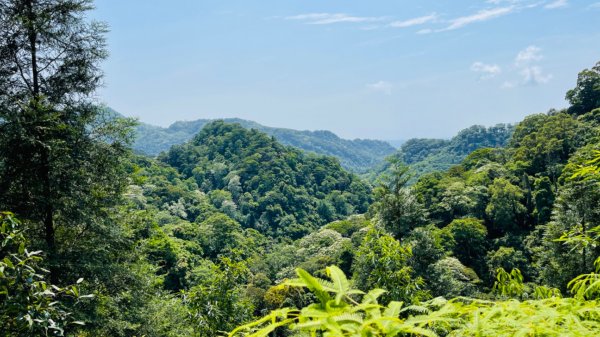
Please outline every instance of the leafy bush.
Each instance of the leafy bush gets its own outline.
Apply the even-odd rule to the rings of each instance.
[[[70,286],[61,288],[46,282],[44,276],[45,270],[39,267],[42,261],[42,252],[38,251],[29,252],[26,248],[26,241],[20,228],[20,223],[11,213],[1,212],[0,217],[0,330],[4,336],[64,336],[66,327],[75,324],[80,326],[84,323],[72,319],[71,306],[90,295],[80,296],[77,286]],[[77,283],[81,283],[83,279],[79,279]]]

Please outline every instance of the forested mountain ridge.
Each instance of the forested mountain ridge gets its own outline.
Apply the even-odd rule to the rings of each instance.
[[[236,123],[248,129],[255,129],[273,136],[283,144],[292,146],[306,151],[338,158],[343,167],[357,173],[363,174],[367,179],[372,180],[383,172],[388,166],[384,159],[389,156],[400,158],[403,162],[412,167],[414,173],[418,175],[434,171],[443,171],[456,164],[460,163],[464,157],[474,150],[482,147],[502,147],[506,144],[514,129],[514,125],[500,124],[490,127],[475,125],[461,131],[450,140],[438,139],[414,138],[401,142],[400,148],[396,149],[387,142],[377,140],[361,139],[348,140],[343,139],[328,131],[300,131],[289,129],[267,127],[254,122],[236,118],[226,118],[222,121],[229,123]],[[136,137],[133,147],[139,153],[150,155],[157,155],[161,152],[166,151],[172,146],[182,144],[190,139],[212,120],[203,119],[192,121],[182,121],[176,122],[166,128],[140,123],[136,128]]]
[[[424,174],[437,171],[444,171],[455,165],[459,164],[468,154],[480,148],[484,148],[488,147],[495,148],[503,147],[507,145],[514,130],[515,125],[507,124],[499,124],[491,127],[487,127],[479,125],[474,125],[461,131],[449,140],[441,139],[414,138],[405,141],[397,152],[390,156],[391,159],[399,161],[409,166],[414,177],[413,181]],[[383,175],[390,166],[390,162],[385,162],[364,176],[369,180],[374,181],[377,177]]]
[[[267,127],[255,122],[236,118],[226,118],[222,120],[228,123],[236,123],[248,129],[255,129],[275,137],[281,144],[293,146],[300,149],[318,154],[333,156],[339,159],[343,167],[358,173],[364,172],[378,164],[387,156],[395,152],[395,148],[384,141],[364,139],[358,139],[350,140],[341,138],[329,131],[303,131],[281,128]],[[151,155],[157,155],[161,152],[169,150],[170,146],[182,144],[191,139],[207,124],[214,120],[204,119],[199,119],[194,121],[182,121],[176,122],[166,128],[140,123],[136,128],[136,137],[133,148],[140,153]]]

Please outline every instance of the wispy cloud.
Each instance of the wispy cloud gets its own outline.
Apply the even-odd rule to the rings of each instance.
[[[533,62],[540,61],[543,57],[541,54],[541,48],[531,45],[526,48],[520,51],[517,55],[515,59],[515,64],[518,66],[524,66],[532,63]]]
[[[536,85],[548,83],[552,79],[553,75],[551,74],[544,74],[541,67],[537,66],[529,66],[524,68],[521,72],[523,79],[524,84],[529,85]]]
[[[554,0],[556,1],[552,1],[552,2],[545,5],[544,8],[549,9],[555,9],[560,8],[567,7],[569,4],[568,0]]]
[[[471,15],[456,18],[450,21],[450,25],[440,31],[446,31],[458,29],[473,23],[487,21],[513,12],[518,8],[515,6],[509,6],[507,7],[501,7],[490,9],[485,9]]]
[[[495,64],[487,64],[480,62],[476,62],[471,65],[471,71],[475,72],[480,74],[480,79],[490,79],[495,77],[501,73],[501,67]]]
[[[334,24],[341,23],[361,23],[382,21],[385,18],[379,17],[371,17],[355,16],[343,13],[310,13],[306,14],[302,14],[293,16],[289,16],[284,19],[302,21],[307,24],[320,25]]]
[[[553,74],[546,74],[538,63],[543,59],[542,49],[534,45],[531,45],[526,48],[518,52],[514,62],[522,78],[522,85],[538,85],[548,83],[553,78]]]
[[[424,24],[436,21],[438,17],[437,13],[432,13],[432,14],[424,16],[414,18],[402,21],[394,21],[389,24],[391,27],[400,28],[405,28]]]
[[[551,73],[546,73],[540,65],[540,61],[544,59],[541,48],[535,45],[531,45],[517,52],[512,66],[508,68],[513,75],[513,79],[509,79],[503,82],[500,88],[507,89],[511,89],[520,86],[535,86],[545,84],[551,81],[553,77]],[[519,76],[515,78],[514,76]]]
[[[392,83],[385,81],[382,80],[374,83],[370,83],[366,85],[367,88],[372,91],[384,93],[384,94],[389,95],[392,93],[393,86]]]

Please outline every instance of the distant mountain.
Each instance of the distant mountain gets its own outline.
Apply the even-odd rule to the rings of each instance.
[[[234,118],[222,120],[227,123],[237,123],[247,129],[255,129],[274,137],[283,144],[318,154],[333,156],[339,159],[344,168],[360,173],[365,172],[381,163],[384,158],[396,152],[396,148],[384,141],[360,139],[349,140],[341,138],[329,131],[301,131],[289,129],[269,127],[251,121]],[[169,150],[171,146],[184,143],[192,139],[204,126],[212,121],[208,119],[200,119],[193,121],[184,121],[176,122],[166,128],[142,123],[137,127],[137,137],[134,144],[134,150],[144,154],[154,156],[164,151]]]
[[[389,140],[384,140],[388,143],[398,149],[408,140],[405,139],[387,139]]]
[[[479,125],[475,125],[461,131],[450,140],[442,139],[427,139],[415,138],[407,140],[393,156],[399,158],[403,162],[410,167],[412,172],[416,175],[415,179],[424,174],[436,171],[446,171],[451,167],[460,163],[470,153],[480,148],[488,147],[493,148],[506,146],[515,129],[514,125],[506,124],[500,124],[490,127],[486,127]],[[371,181],[386,171],[389,165],[388,163],[384,163],[370,173],[364,176]]]

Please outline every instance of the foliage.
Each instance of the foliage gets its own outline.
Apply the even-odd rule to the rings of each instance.
[[[486,250],[487,229],[482,223],[482,221],[472,218],[466,218],[464,219],[458,219],[454,220],[447,226],[443,229],[448,233],[446,245],[450,246],[455,256],[462,262],[473,267],[482,261],[479,262],[480,252]]]
[[[403,245],[392,237],[372,228],[366,235],[356,254],[353,266],[353,278],[358,288],[362,289],[383,288],[391,290],[382,296],[382,301],[386,303],[391,300],[396,301],[402,301],[406,303],[416,303],[429,297],[428,293],[424,288],[424,281],[419,277],[415,277],[413,268],[409,264],[412,254],[410,246]]]
[[[40,266],[43,260],[41,251],[28,251],[22,229],[22,225],[15,219],[11,213],[1,212],[0,217],[0,330],[3,336],[64,336],[67,329],[74,325],[83,325],[83,322],[76,321],[71,312],[80,300],[91,296],[79,294],[78,286],[59,287],[46,282],[45,271]],[[84,280],[80,279],[76,282],[80,283]]]
[[[590,69],[586,69],[579,73],[576,87],[568,91],[565,98],[570,102],[571,106],[568,111],[572,114],[579,115],[584,114],[600,107],[600,62]]]
[[[426,211],[413,192],[407,185],[410,178],[408,175],[408,167],[404,166],[401,162],[391,159],[392,166],[388,173],[382,176],[378,187],[373,191],[375,201],[372,207],[378,218],[382,226],[396,237],[401,237],[409,233],[412,229],[426,224]]]
[[[437,261],[431,265],[426,276],[427,284],[433,296],[444,296],[448,297],[467,296],[474,296],[481,281],[475,271],[464,265],[457,259],[453,257],[447,257]]]
[[[504,178],[496,178],[493,183],[489,188],[490,200],[486,208],[486,213],[493,224],[492,228],[496,233],[503,234],[515,230],[522,222],[522,217],[527,209],[520,203],[524,196],[520,188]]]
[[[490,301],[467,298],[457,298],[448,301],[442,298],[437,298],[418,306],[404,307],[401,302],[392,302],[385,308],[377,303],[377,298],[386,291],[379,289],[373,289],[367,294],[353,289],[340,270],[333,266],[328,268],[329,281],[316,278],[298,268],[299,279],[286,282],[287,285],[308,288],[318,298],[314,303],[300,309],[286,308],[275,310],[263,318],[241,326],[229,333],[229,337],[242,336],[251,337],[266,336],[284,327],[313,336],[317,335],[328,336],[447,336],[451,337],[468,336],[496,337],[502,336],[591,336],[600,331],[600,307],[597,301],[583,301],[576,299],[551,296],[541,299],[521,301],[517,300]],[[502,272],[498,279],[507,287],[498,287],[516,294],[520,289],[511,285],[520,283],[521,278],[518,270],[511,273]]]
[[[94,100],[94,92],[101,82],[102,74],[98,64],[107,57],[104,35],[107,29],[104,24],[87,20],[86,13],[93,8],[89,0],[65,0],[61,1],[3,1],[0,8],[0,208],[14,211],[43,242],[33,241],[34,247],[42,247],[49,253],[46,265],[50,270],[50,277],[56,282],[74,275],[71,264],[61,263],[62,259],[73,260],[90,251],[97,237],[110,237],[110,225],[104,220],[109,218],[107,209],[117,204],[124,187],[126,177],[122,168],[123,160],[128,150],[130,121],[106,119]],[[98,256],[98,251],[91,254]]]
[[[289,281],[284,285],[308,288],[316,297],[318,301],[299,310],[290,308],[278,309],[261,319],[234,329],[228,336],[246,336],[250,337],[267,336],[272,332],[281,327],[289,327],[293,330],[307,333],[314,336],[318,333],[323,336],[396,336],[400,335],[423,336],[436,336],[433,332],[426,327],[430,324],[448,322],[450,319],[441,315],[436,319],[431,318],[427,321],[414,317],[402,320],[399,315],[412,311],[426,311],[426,308],[414,307],[404,307],[402,302],[391,301],[385,308],[378,303],[378,298],[386,292],[380,289],[373,289],[368,294],[353,288],[342,271],[333,265],[326,269],[328,276],[331,281],[315,278],[302,269],[297,269],[298,279]]]
[[[216,333],[230,330],[252,317],[252,308],[250,302],[245,300],[242,286],[244,278],[248,277],[248,271],[244,264],[223,257],[220,263],[220,268],[215,265],[210,265],[198,281],[197,285],[190,289],[185,300],[190,309],[195,333],[199,336],[212,336]]]

